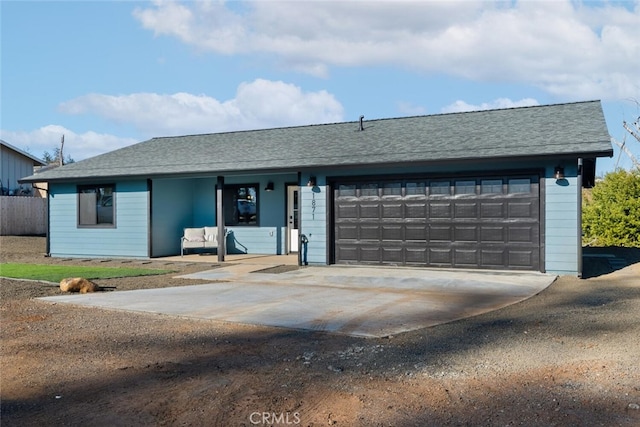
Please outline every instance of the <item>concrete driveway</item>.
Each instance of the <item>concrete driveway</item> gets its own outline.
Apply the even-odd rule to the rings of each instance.
[[[280,274],[260,273],[265,265],[238,264],[185,276],[189,278],[211,280],[211,284],[167,288],[69,295],[41,298],[47,301],[108,309],[126,310],[204,319],[305,330],[322,331],[364,337],[382,337],[448,322],[494,310],[526,299],[540,292],[552,283],[556,276],[539,273],[488,272],[398,268],[339,266],[311,267]]]

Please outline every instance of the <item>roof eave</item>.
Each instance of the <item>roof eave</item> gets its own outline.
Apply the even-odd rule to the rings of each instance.
[[[613,148],[605,150],[547,154],[512,156],[514,155],[458,158],[449,158],[430,160],[408,161],[392,161],[365,163],[325,164],[298,165],[285,168],[281,167],[252,169],[199,171],[191,172],[186,171],[181,173],[172,172],[168,173],[158,172],[138,174],[127,174],[80,176],[66,176],[47,178],[36,174],[20,179],[18,183],[35,183],[42,182],[57,183],[87,181],[99,181],[128,180],[158,178],[195,178],[210,177],[222,175],[226,176],[238,174],[272,174],[295,173],[302,171],[311,171],[328,168],[339,169],[351,168],[368,169],[376,167],[421,166],[427,166],[451,164],[475,164],[490,161],[508,161],[512,160],[521,161],[547,161],[551,159],[562,160],[584,158],[613,157]]]

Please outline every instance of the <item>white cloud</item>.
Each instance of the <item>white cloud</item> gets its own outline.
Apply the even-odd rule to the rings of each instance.
[[[69,129],[59,125],[47,125],[35,130],[27,132],[23,131],[1,131],[1,138],[12,145],[30,153],[38,158],[42,158],[45,151],[51,153],[60,146],[61,139],[64,134],[64,146],[63,153],[65,158],[69,156],[77,161],[130,145],[140,141],[130,138],[123,138],[107,134],[101,134],[94,132],[76,133]]]
[[[539,105],[537,100],[530,98],[525,98],[518,101],[513,101],[507,98],[499,98],[489,102],[487,102],[476,105],[470,104],[462,100],[458,100],[451,104],[442,108],[440,113],[447,113],[462,112],[486,110],[511,108],[533,106]]]
[[[402,115],[411,116],[415,116],[424,115],[428,113],[426,107],[408,102],[402,101],[396,103],[397,109]]]
[[[69,114],[95,114],[113,122],[130,124],[149,136],[160,136],[229,131],[343,121],[343,106],[327,91],[304,92],[297,86],[279,81],[271,81],[259,79],[249,83],[242,83],[238,88],[234,99],[223,101],[204,95],[195,95],[187,93],[177,93],[168,95],[151,93],[138,93],[117,96],[100,94],[89,94],[62,103],[59,108],[63,112]]]
[[[427,72],[451,74],[478,81],[525,83],[536,86],[554,95],[570,99],[615,99],[637,94],[640,89],[637,74],[640,45],[640,2],[598,3],[563,1],[521,2],[492,2],[471,0],[450,2],[419,1],[405,2],[352,1],[272,2],[259,1],[250,3],[200,1],[183,3],[164,1],[136,9],[134,15],[144,27],[159,35],[172,36],[199,49],[220,54],[275,55],[283,65],[318,76],[326,76],[330,66],[351,66],[390,65]]]

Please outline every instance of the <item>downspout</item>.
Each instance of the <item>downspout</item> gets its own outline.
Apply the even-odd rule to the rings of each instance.
[[[148,258],[152,258],[153,254],[153,212],[152,208],[153,204],[153,183],[151,179],[147,179],[147,225],[148,229],[147,244],[147,250]]]
[[[577,263],[578,277],[582,278],[583,263],[582,244],[582,186],[583,162],[583,158],[578,158],[577,186],[578,197],[577,205],[577,238],[578,256]]]
[[[223,199],[224,177],[222,176],[217,176],[216,193],[216,221],[218,236],[218,247],[217,252],[218,262],[222,263],[225,261],[226,247],[226,235],[224,213]]]
[[[47,257],[51,257],[50,242],[50,194],[48,190],[47,192],[47,201],[46,205],[47,213],[46,219],[47,217],[46,234],[46,252],[45,256]]]
[[[32,188],[43,191],[47,194],[46,201],[47,199],[46,208],[46,248],[45,257],[51,257],[50,246],[50,193],[48,188],[43,188],[39,187],[32,183]]]
[[[302,237],[302,216],[299,211],[298,220],[298,255],[297,259],[298,263],[298,267],[303,265],[302,258],[301,235]],[[302,199],[303,195],[302,186],[303,186],[302,179],[302,175],[299,170],[297,173],[297,179],[299,191],[299,200],[298,198],[299,207],[302,206]],[[290,236],[286,236],[288,241],[287,243],[290,247]],[[287,207],[287,216],[288,214],[288,205]]]

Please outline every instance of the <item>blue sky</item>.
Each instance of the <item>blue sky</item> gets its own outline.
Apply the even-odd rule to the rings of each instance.
[[[113,1],[0,1],[1,26],[1,86],[0,139],[38,156],[56,147],[65,134],[65,153],[78,160],[158,136],[217,132],[358,120],[361,114],[370,119],[602,99],[610,135],[640,156],[640,145],[622,129],[623,119],[632,124],[640,113],[640,2],[520,1],[278,1],[224,2],[217,1],[157,2]],[[618,160],[618,147],[612,159],[599,159],[598,173],[613,170]],[[628,169],[632,162],[623,154],[617,164]]]

